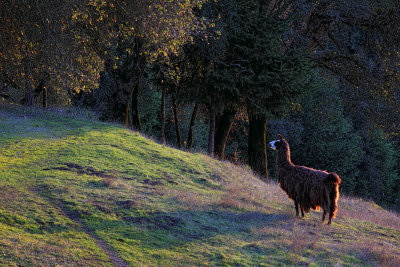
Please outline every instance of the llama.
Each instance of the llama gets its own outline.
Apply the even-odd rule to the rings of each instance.
[[[289,198],[293,200],[295,205],[296,217],[299,217],[299,208],[300,208],[302,216],[311,210],[319,210],[320,206],[323,210],[322,221],[323,223],[327,215],[329,212],[329,219],[328,224],[331,224],[332,220],[335,216],[337,209],[337,203],[339,196],[339,185],[342,181],[336,173],[331,173],[302,166],[294,165],[291,161],[289,143],[279,134],[279,140],[270,142],[269,144],[272,149],[277,150],[277,160],[276,164],[280,186],[286,193]]]

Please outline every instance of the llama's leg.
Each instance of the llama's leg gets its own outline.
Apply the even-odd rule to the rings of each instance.
[[[335,202],[333,201],[330,206],[329,213],[329,219],[328,224],[331,224],[332,220],[335,215],[337,207],[336,206]]]
[[[295,205],[296,215],[297,218],[299,215],[299,205],[297,201],[294,201]]]
[[[302,217],[305,217],[304,212],[304,208],[300,206]]]
[[[336,188],[332,190],[330,194],[330,198],[329,213],[329,219],[328,224],[331,224],[333,217],[335,217],[336,211],[337,211],[336,194],[340,194],[339,193]]]
[[[335,214],[336,207],[334,203],[333,205],[334,206],[330,208],[329,217],[328,225],[329,223],[330,225]]]
[[[325,219],[328,212],[327,212],[324,208],[322,217],[322,221],[323,223]]]

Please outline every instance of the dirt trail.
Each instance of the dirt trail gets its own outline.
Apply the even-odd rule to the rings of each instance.
[[[102,249],[109,258],[110,262],[117,267],[125,267],[130,265],[121,257],[118,254],[107,242],[101,239],[93,230],[88,227],[84,221],[80,218],[79,213],[71,210],[67,207],[65,205],[62,201],[57,200],[47,196],[44,196],[46,198],[56,207],[60,209],[63,214],[77,225],[78,229],[84,232],[93,239],[98,246]],[[34,189],[30,191],[43,196],[41,189]]]
[[[113,265],[117,267],[122,267],[129,266],[127,262],[117,254],[117,252],[109,245],[103,240],[97,236],[95,232],[91,229],[87,227],[84,221],[80,218],[79,219],[79,214],[72,212],[67,208],[65,207],[59,206],[63,212],[68,218],[76,223],[82,231],[83,231],[92,238],[99,247],[106,253],[110,260]]]

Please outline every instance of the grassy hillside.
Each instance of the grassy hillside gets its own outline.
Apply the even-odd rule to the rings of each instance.
[[[218,162],[200,154],[191,154],[160,145],[120,126],[75,118],[70,114],[12,107],[1,107],[0,115],[0,266],[7,266],[118,266],[176,266],[201,265],[236,266],[277,266],[281,265],[344,266],[365,265],[400,266],[400,217],[381,208],[373,203],[341,196],[337,217],[331,226],[320,224],[321,213],[312,212],[303,219],[294,219],[294,207],[276,183],[263,183],[246,169],[223,162]]]

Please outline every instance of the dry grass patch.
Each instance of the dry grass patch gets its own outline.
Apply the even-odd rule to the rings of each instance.
[[[255,238],[259,240],[265,240],[265,246],[270,247],[283,246],[288,252],[288,260],[291,265],[308,264],[314,261],[305,260],[304,256],[316,259],[327,257],[331,259],[337,255],[352,255],[347,260],[357,265],[359,259],[372,265],[387,266],[400,266],[400,239],[396,234],[400,228],[400,218],[398,214],[385,210],[374,203],[351,197],[341,196],[339,200],[339,207],[336,219],[331,226],[323,225],[320,221],[321,213],[313,211],[307,214],[305,218],[295,218],[294,213],[293,203],[281,189],[278,183],[274,181],[266,183],[257,178],[246,169],[235,166],[224,162],[225,166],[221,172],[221,167],[216,168],[223,180],[225,191],[219,201],[220,206],[242,210],[253,210],[266,213],[272,213],[278,215],[287,216],[287,220],[266,222],[267,227],[251,229]],[[268,239],[275,240],[269,244]],[[396,229],[393,233],[389,228]],[[363,221],[368,222],[364,225]]]
[[[307,228],[300,226],[296,223],[295,223],[290,236],[287,236],[290,238],[291,242],[291,249],[296,252],[298,252],[305,249],[314,249],[317,247],[317,243],[320,241],[320,237],[319,228],[315,231],[310,230],[307,226]],[[320,227],[315,227],[318,228]]]
[[[220,199],[220,204],[224,206],[225,205],[234,208],[244,208],[263,212],[261,211],[282,210],[281,206],[286,209],[288,204],[290,203],[284,192],[280,189],[279,184],[275,181],[271,180],[267,182],[261,179],[261,177],[255,176],[253,172],[247,168],[242,166],[238,166],[228,162],[209,162],[213,167],[213,171],[218,174],[218,176],[222,178],[221,182],[226,192]]]
[[[400,255],[394,251],[393,248],[386,248],[388,247],[378,245],[373,242],[366,242],[362,242],[356,243],[351,249],[358,252],[362,260],[371,264],[372,265],[379,263],[379,266],[400,266]],[[398,248],[394,248],[396,251]]]
[[[107,187],[114,187],[116,186],[117,178],[114,176],[110,176],[105,178],[102,180],[103,185]]]
[[[400,217],[398,213],[388,211],[375,204],[374,202],[352,197],[344,197],[342,196],[339,200],[338,206],[339,206],[337,215],[339,218],[342,217],[353,218],[353,219],[369,221],[380,225],[394,228],[400,230]]]
[[[194,210],[203,210],[212,206],[216,204],[219,197],[217,193],[213,194],[203,194],[199,192],[195,192],[191,190],[179,190],[171,188],[163,188],[158,190],[160,194],[165,195],[169,197],[178,204],[178,207],[185,209],[196,211]]]

